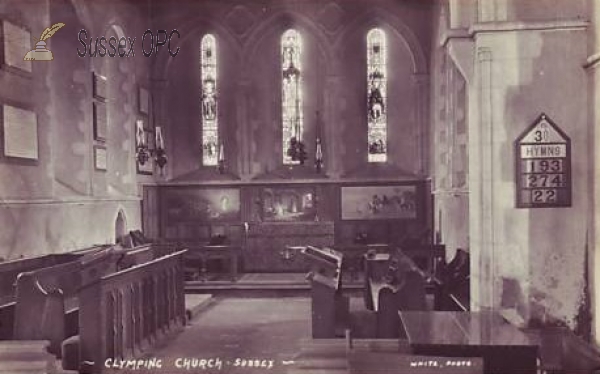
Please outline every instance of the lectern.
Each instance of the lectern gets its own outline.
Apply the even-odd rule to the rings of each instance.
[[[321,248],[307,246],[301,250],[310,265],[310,271],[307,276],[311,283],[312,323],[312,334],[313,338],[333,338],[337,336],[343,336],[346,322],[349,314],[349,299],[342,295],[342,286],[341,282],[342,274],[342,262],[343,254],[327,247]]]

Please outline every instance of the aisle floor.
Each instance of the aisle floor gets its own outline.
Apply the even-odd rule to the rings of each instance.
[[[287,372],[285,361],[292,359],[298,348],[300,338],[309,338],[311,333],[310,317],[311,313],[310,299],[303,297],[290,297],[288,298],[226,298],[218,299],[207,309],[194,318],[181,334],[177,335],[162,348],[156,349],[152,356],[162,360],[162,368],[159,373],[238,373],[251,374],[262,373],[283,374]],[[262,366],[255,367],[257,363]],[[184,364],[189,362],[189,367]]]

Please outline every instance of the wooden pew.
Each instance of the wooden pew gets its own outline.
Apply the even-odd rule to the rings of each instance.
[[[73,261],[85,255],[89,255],[107,248],[107,245],[98,245],[72,252],[66,253],[45,255],[8,261],[0,263],[0,341],[5,340],[9,340],[13,338],[15,308],[16,282],[17,278],[20,273],[32,271],[39,269]]]
[[[440,269],[434,280],[436,287],[435,310],[461,311],[468,311],[470,308],[470,261],[468,252],[458,249],[452,261]]]
[[[425,293],[426,282],[424,273],[413,263],[411,259],[402,252],[397,252],[392,255],[384,253],[374,254],[366,256],[365,288],[364,292],[366,308],[376,312],[376,338],[398,338],[402,329],[398,314],[399,310],[426,310]]]
[[[77,293],[79,288],[105,274],[150,261],[173,251],[173,247],[165,244],[146,244],[146,245],[129,249],[101,245],[61,254],[48,255],[8,262],[0,264],[0,278],[6,294],[0,307],[0,340],[49,339],[52,352],[60,358],[61,352],[60,345],[62,339],[78,334],[78,306]],[[18,274],[22,275],[17,283]],[[110,249],[111,256],[106,255]]]
[[[73,261],[85,255],[90,255],[96,252],[100,251],[109,247],[108,245],[98,245],[72,252],[56,254],[51,254],[27,258],[12,260],[4,262],[0,262],[0,305],[14,301],[15,288],[17,276],[21,273],[52,266]]]
[[[86,367],[91,372],[100,373],[106,359],[119,357],[130,358],[138,356],[146,347],[154,345],[169,333],[179,331],[185,323],[185,311],[183,269],[184,269],[183,257],[186,251],[182,250],[139,265],[107,275],[83,287],[79,293],[79,359],[82,367]]]
[[[176,251],[176,246],[172,244],[154,243],[148,243],[130,248],[121,248],[116,251],[120,256],[117,261],[117,270],[122,270],[145,263],[172,253]]]
[[[76,260],[19,274],[16,285],[13,332],[12,340],[46,340],[50,342],[49,351],[59,357],[61,344],[65,338],[77,332],[77,326],[68,322],[76,317],[77,295],[80,288],[106,274],[116,271],[116,261],[113,249],[109,248],[104,250],[87,254]]]

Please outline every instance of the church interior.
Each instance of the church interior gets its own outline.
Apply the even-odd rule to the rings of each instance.
[[[0,0],[0,372],[5,373],[361,373],[600,373],[600,212],[600,113],[600,0]]]

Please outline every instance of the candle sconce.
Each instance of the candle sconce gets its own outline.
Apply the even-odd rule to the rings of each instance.
[[[218,167],[217,167],[220,174],[224,174],[225,170],[225,165],[224,146],[222,142],[219,148],[218,159]]]
[[[162,131],[161,127],[156,127],[155,132],[155,148],[152,148],[148,145],[147,132],[144,128],[143,121],[138,119],[136,122],[136,153],[135,158],[138,164],[142,166],[144,165],[152,159],[159,167],[162,173],[163,168],[167,163],[168,158],[164,146],[164,140],[162,136]]]
[[[322,169],[324,161],[323,160],[323,155],[321,142],[320,138],[317,138],[316,141],[315,159],[315,163],[316,173],[320,173]]]

